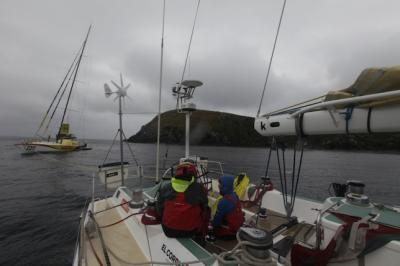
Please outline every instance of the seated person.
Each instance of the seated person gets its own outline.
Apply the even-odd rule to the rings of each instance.
[[[240,200],[243,200],[245,196],[246,191],[250,181],[248,175],[247,177],[246,173],[239,173],[234,179],[234,183],[233,185],[234,191]]]
[[[162,218],[162,228],[167,237],[192,237],[198,235],[205,235],[207,228],[209,217],[209,213],[207,193],[202,185],[196,181],[197,171],[195,165],[191,163],[182,163],[176,167],[175,177],[172,178],[170,183],[161,188],[157,201],[157,212]]]
[[[217,238],[226,239],[234,239],[235,236],[240,227],[243,225],[244,219],[244,214],[242,211],[240,201],[237,195],[233,190],[233,184],[234,180],[233,176],[224,175],[219,180],[219,185],[220,193],[222,197],[218,203],[215,215],[211,223],[211,228]]]

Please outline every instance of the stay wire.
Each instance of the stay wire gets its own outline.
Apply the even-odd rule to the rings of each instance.
[[[71,72],[70,71],[66,84],[65,82],[64,87],[59,98],[58,99],[56,106],[55,106],[51,115],[46,125],[46,127],[44,131],[44,133],[47,133],[48,129],[53,118],[55,114],[62,99],[63,98],[66,91],[72,78],[73,73],[76,71],[77,66],[76,62],[73,69]]]
[[[188,60],[191,47],[192,39],[193,39],[194,31],[197,19],[198,13],[200,2],[200,0],[198,0],[195,16],[193,23],[190,39],[187,51],[184,67],[182,75],[180,85],[183,82],[186,69]]]
[[[263,90],[261,96],[259,107],[257,113],[257,117],[259,117],[264,96],[267,85],[269,78],[270,71],[272,64],[273,59],[276,47],[279,34],[283,16],[286,5],[286,0],[284,0],[283,6],[282,8],[280,17],[275,38],[273,47],[270,58],[265,81]]]
[[[61,83],[58,89],[56,94],[53,98],[53,99],[46,112],[39,127],[36,132],[35,134],[36,136],[42,127],[50,111],[62,88],[64,84],[68,77],[71,70],[75,64],[76,61],[80,53],[82,47],[78,50],[80,51],[76,54],[74,59],[72,63],[68,69],[67,73]]]
[[[265,174],[265,178],[269,177],[268,176],[269,169],[271,157],[273,147],[275,139],[275,137],[273,137],[271,142],[268,154],[267,160],[267,164]]]
[[[279,148],[277,145],[276,148],[277,160],[278,166],[279,176],[281,187],[284,203],[284,205],[286,205],[285,196],[284,197],[285,189],[283,183],[283,179],[281,167],[279,152]]]
[[[127,140],[127,138],[123,130],[122,132],[123,136],[126,143],[133,159],[134,160],[137,167],[139,167],[139,163],[133,152],[129,143]]]
[[[282,158],[283,170],[283,174],[285,187],[285,191],[286,203],[288,203],[288,199],[287,182],[286,167],[285,152],[285,148],[282,144]]]
[[[102,165],[104,165],[106,161],[107,160],[113,146],[115,142],[119,132],[119,130],[118,130],[109,149],[103,162]]]
[[[299,179],[301,170],[303,156],[304,148],[304,141],[301,139],[298,140],[298,141],[300,145],[301,152],[300,157],[298,169],[296,182],[294,195],[293,202],[293,207],[295,202],[297,192],[298,184]]]

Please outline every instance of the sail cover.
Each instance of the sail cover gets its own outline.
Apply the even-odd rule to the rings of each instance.
[[[354,83],[350,87],[336,91],[332,91],[323,96],[307,101],[260,116],[255,119],[254,127],[258,133],[264,136],[305,135],[315,135],[334,134],[391,133],[400,132],[400,66],[385,68],[370,68],[363,70]]]
[[[349,87],[345,89],[337,91],[329,91],[325,98],[325,101],[329,101],[348,98],[356,96],[361,96],[385,92],[392,91],[400,89],[400,66],[395,66],[393,67],[371,68],[364,69],[359,76],[353,84]],[[391,97],[386,99],[373,101],[361,105],[358,107],[374,107],[383,105],[396,104],[400,104],[400,97]]]

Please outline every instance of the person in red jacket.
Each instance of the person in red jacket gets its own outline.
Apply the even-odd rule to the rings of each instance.
[[[205,235],[207,228],[209,217],[208,199],[204,187],[196,181],[197,173],[195,165],[191,163],[184,163],[177,166],[174,177],[170,180],[172,181],[161,188],[157,201],[157,210],[162,219],[162,228],[167,237],[192,237],[198,235]]]

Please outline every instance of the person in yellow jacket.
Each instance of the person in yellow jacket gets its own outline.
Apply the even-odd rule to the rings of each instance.
[[[246,173],[240,173],[235,177],[233,186],[234,188],[234,192],[236,193],[240,200],[243,200],[248,186],[250,181],[248,175],[247,177]]]

